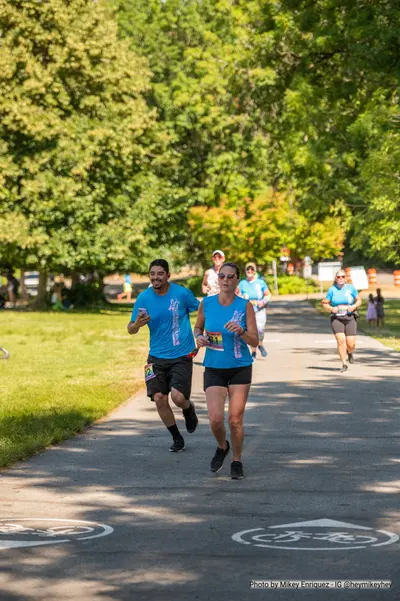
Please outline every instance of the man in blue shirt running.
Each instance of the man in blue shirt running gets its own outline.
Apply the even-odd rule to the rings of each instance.
[[[169,450],[173,452],[182,452],[185,447],[185,442],[176,424],[175,418],[168,401],[169,392],[173,403],[182,409],[187,431],[191,433],[195,431],[198,421],[194,405],[190,400],[193,364],[193,358],[196,348],[190,322],[190,313],[197,310],[199,302],[190,290],[169,281],[170,275],[168,261],[157,259],[150,264],[149,273],[151,286],[137,296],[128,328],[129,334],[135,334],[146,324],[150,329],[150,350],[145,370],[145,380],[147,388],[147,395],[155,402],[159,415],[173,438],[173,443]]]

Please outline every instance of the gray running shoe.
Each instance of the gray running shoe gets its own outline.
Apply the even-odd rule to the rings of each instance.
[[[341,373],[344,373],[348,371],[348,366],[345,362],[345,364],[343,364],[341,369],[340,370]]]
[[[263,357],[267,357],[268,354],[266,350],[263,345],[259,345],[258,348],[262,356]]]

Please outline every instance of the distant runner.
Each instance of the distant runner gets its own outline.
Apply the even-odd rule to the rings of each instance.
[[[136,334],[142,326],[148,325],[150,332],[150,352],[144,370],[148,396],[155,402],[159,415],[173,438],[173,443],[169,450],[173,452],[182,452],[185,448],[185,442],[176,424],[175,418],[168,401],[169,392],[173,403],[182,409],[187,431],[191,433],[195,431],[198,421],[194,405],[190,400],[193,364],[193,357],[195,353],[195,345],[189,317],[190,313],[197,310],[199,303],[191,291],[181,286],[169,282],[170,273],[168,262],[160,258],[150,263],[149,274],[151,286],[139,295],[135,303],[128,329],[129,334]]]
[[[204,295],[210,296],[218,294],[220,290],[218,278],[218,274],[222,265],[225,260],[225,253],[221,250],[215,250],[212,255],[212,258],[214,265],[213,267],[205,271],[202,284],[202,290]]]
[[[233,263],[225,263],[218,274],[220,282],[221,290],[218,295],[205,298],[200,305],[194,332],[199,347],[206,347],[204,381],[211,430],[217,441],[218,446],[210,466],[212,472],[217,472],[222,468],[223,462],[231,449],[226,437],[226,431],[224,421],[224,409],[226,397],[229,397],[228,423],[230,428],[232,448],[232,460],[230,474],[232,479],[240,479],[244,477],[241,459],[244,435],[243,418],[252,378],[252,359],[247,345],[257,346],[258,338],[254,311],[250,302],[236,295],[240,274],[238,266]]]
[[[357,324],[355,313],[362,302],[357,290],[353,285],[347,283],[347,277],[344,270],[340,270],[336,273],[334,285],[330,287],[326,295],[326,298],[321,301],[324,309],[331,313],[331,326],[337,342],[337,347],[339,356],[342,362],[341,373],[348,371],[348,363],[354,363],[353,354],[356,342]]]
[[[256,358],[256,352],[258,348],[263,357],[267,357],[267,352],[263,345],[267,318],[266,307],[272,295],[266,282],[257,275],[256,264],[251,262],[245,266],[246,279],[240,281],[239,288],[240,295],[244,298],[250,300],[255,312],[259,340],[257,347],[252,347],[252,358]]]

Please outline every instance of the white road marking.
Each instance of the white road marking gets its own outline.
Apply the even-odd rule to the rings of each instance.
[[[4,519],[0,519],[0,550],[22,547],[31,547],[65,543],[73,541],[81,541],[103,537],[109,535],[114,531],[112,527],[107,525],[88,521],[53,518],[14,518]],[[42,523],[51,524],[50,526],[44,526]],[[47,538],[52,540],[43,540],[43,538]],[[58,526],[54,524],[58,522]]]
[[[255,528],[239,532],[232,535],[232,539],[236,542],[247,545],[252,544],[257,547],[291,550],[312,551],[343,551],[388,545],[397,542],[400,538],[397,534],[382,530],[376,530],[372,528],[325,518],[321,519],[270,526],[266,528]],[[286,545],[298,542],[301,546]],[[316,542],[320,542],[321,546],[311,546]],[[322,546],[327,541],[331,546]],[[382,542],[382,534],[385,538]],[[364,534],[359,533],[361,530]]]

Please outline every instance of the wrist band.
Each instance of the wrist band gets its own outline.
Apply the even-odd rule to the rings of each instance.
[[[201,333],[199,333],[195,336],[196,340],[198,337],[204,335]]]

